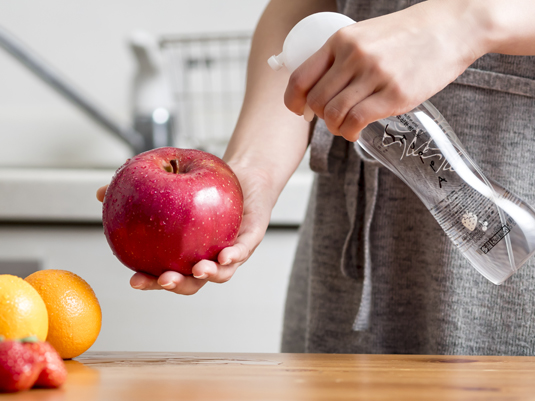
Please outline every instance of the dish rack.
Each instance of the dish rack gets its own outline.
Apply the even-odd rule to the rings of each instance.
[[[174,146],[200,149],[222,157],[235,126],[243,101],[245,89],[247,62],[251,43],[251,34],[245,33],[190,36],[163,36],[159,38],[159,45],[163,60],[163,66],[172,95],[173,133]]]
[[[46,83],[105,129],[120,138],[136,153],[156,147],[169,145],[198,148],[221,156],[232,133],[242,104],[245,89],[246,69],[251,39],[251,33],[244,33],[156,37],[146,32],[138,31],[132,33],[129,43],[137,62],[137,70],[132,83],[132,124],[124,124],[118,121],[104,108],[81,91],[53,67],[0,25],[0,46]]]

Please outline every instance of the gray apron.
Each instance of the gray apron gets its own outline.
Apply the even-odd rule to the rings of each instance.
[[[452,244],[432,216],[408,186],[353,144],[330,134],[321,120],[316,124],[311,144],[311,166],[316,176],[291,275],[285,311],[282,352],[499,355],[535,355],[535,260],[531,260],[501,286],[495,286],[478,273]],[[478,60],[454,82],[430,99],[454,129],[464,146],[486,174],[531,204],[535,206],[535,58],[489,54]],[[393,12],[418,1],[342,0],[337,3],[340,11],[358,21]]]

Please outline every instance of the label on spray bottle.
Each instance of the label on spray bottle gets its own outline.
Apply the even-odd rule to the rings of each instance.
[[[410,186],[420,188],[420,193],[415,191],[456,246],[463,252],[471,248],[481,254],[486,254],[507,236],[516,222],[508,215],[505,221],[501,220],[496,204],[490,199],[477,191],[460,178],[431,137],[413,113],[406,113],[374,124],[377,130],[380,126],[382,130],[381,134],[369,137],[369,128],[362,133],[359,143],[367,142],[372,139],[373,151],[367,146],[362,146],[387,166],[396,166],[392,170]],[[445,123],[436,122],[445,135],[451,135],[451,128]],[[506,190],[498,194],[514,202],[516,198]],[[465,155],[462,149],[456,148],[457,153],[462,159]]]

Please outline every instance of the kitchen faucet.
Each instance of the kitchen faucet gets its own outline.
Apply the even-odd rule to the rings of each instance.
[[[171,145],[172,114],[169,100],[151,109],[150,113],[140,114],[147,111],[147,107],[141,109],[134,105],[134,128],[120,123],[113,118],[108,112],[77,89],[73,84],[69,82],[59,73],[7,30],[0,26],[0,46],[51,87],[80,109],[102,127],[119,138],[129,146],[135,154],[157,147]],[[154,97],[150,97],[156,92],[151,89],[151,83],[157,82],[157,86],[160,93],[164,92],[164,82],[161,76],[162,72],[157,63],[154,46],[147,38],[137,35],[132,42],[132,47],[139,64],[137,79],[139,88],[134,90],[136,94],[135,103],[147,106]],[[148,100],[144,100],[143,96],[149,96]]]

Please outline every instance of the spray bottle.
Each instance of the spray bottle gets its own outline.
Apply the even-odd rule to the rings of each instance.
[[[432,214],[454,244],[471,263],[475,269],[494,284],[501,284],[524,264],[535,252],[535,210],[518,197],[491,179],[486,177],[478,166],[470,157],[449,125],[440,113],[428,100],[407,113],[391,117],[372,123],[363,130],[356,143],[394,173],[412,189]],[[285,40],[282,53],[269,59],[268,64],[276,71],[284,66],[292,72],[323,45],[337,30],[356,22],[342,14],[326,12],[312,15],[302,20],[292,29]],[[306,106],[304,116],[310,122],[315,114]]]

